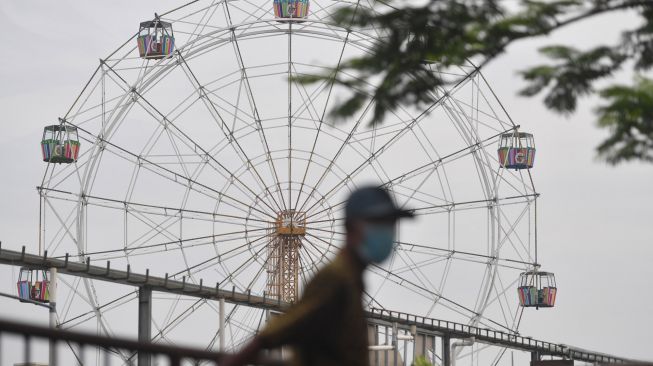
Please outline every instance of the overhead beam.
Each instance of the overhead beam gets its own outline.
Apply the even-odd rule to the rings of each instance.
[[[129,266],[124,270],[112,269],[108,260],[105,267],[92,265],[89,257],[84,264],[76,260],[80,257],[66,255],[65,259],[47,258],[47,250],[43,256],[25,253],[24,249],[20,252],[0,248],[0,263],[4,264],[46,269],[51,268],[57,268],[59,273],[80,277],[139,287],[148,286],[153,292],[162,292],[199,298],[217,300],[224,299],[226,302],[253,307],[281,311],[290,305],[278,299],[270,299],[265,296],[259,296],[246,293],[237,292],[234,287],[230,289],[223,288],[219,284],[205,285],[201,279],[199,284],[188,283],[185,276],[180,281],[165,277],[149,276],[149,268],[145,274],[132,273]]]

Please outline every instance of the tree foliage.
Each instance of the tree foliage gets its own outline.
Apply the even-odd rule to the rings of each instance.
[[[391,11],[379,12],[376,8],[349,7],[340,9],[333,18],[344,27],[375,27],[385,35],[384,42],[378,42],[368,54],[343,61],[324,75],[299,78],[304,83],[328,80],[351,89],[352,94],[332,107],[330,114],[335,121],[354,116],[365,106],[369,93],[375,102],[371,123],[381,123],[386,115],[401,105],[425,106],[434,102],[431,90],[458,81],[447,79],[430,71],[429,64],[435,62],[444,68],[470,60],[480,68],[504,52],[507,46],[518,40],[536,37],[601,14],[631,9],[641,16],[642,22],[623,32],[621,41],[613,45],[605,44],[583,51],[566,45],[550,45],[539,50],[548,62],[519,72],[528,84],[519,94],[526,96],[544,95],[544,103],[549,109],[564,114],[574,113],[580,97],[596,93],[608,104],[596,109],[599,127],[608,129],[612,135],[596,149],[601,157],[614,164],[629,160],[653,161],[653,134],[651,124],[653,106],[652,81],[640,75],[633,85],[611,86],[599,91],[595,90],[596,83],[609,78],[624,67],[630,67],[639,74],[649,71],[653,65],[653,0],[518,0],[516,8],[512,0],[431,0],[420,6],[412,6],[401,0],[390,0],[382,3],[391,6]],[[380,80],[371,90],[365,90],[369,79]]]

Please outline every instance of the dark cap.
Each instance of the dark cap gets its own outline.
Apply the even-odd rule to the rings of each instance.
[[[352,192],[346,204],[345,213],[347,220],[358,219],[376,219],[413,217],[415,215],[410,211],[401,209],[397,207],[389,193],[384,189],[372,186],[364,186]]]

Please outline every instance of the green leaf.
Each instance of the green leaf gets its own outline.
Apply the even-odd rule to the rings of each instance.
[[[606,103],[595,109],[598,117],[598,127],[609,130],[610,136],[597,147],[598,155],[612,165],[631,160],[637,160],[653,162],[653,80],[638,76],[633,86],[615,85],[601,90],[599,94]]]

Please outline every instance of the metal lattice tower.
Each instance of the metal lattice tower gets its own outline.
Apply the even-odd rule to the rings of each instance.
[[[292,210],[288,210],[279,213],[275,222],[272,226],[270,235],[271,239],[268,245],[268,251],[267,270],[268,274],[267,287],[267,292],[271,297],[280,299],[281,301],[292,302],[296,301],[299,295],[299,281],[300,251],[302,243],[301,239],[306,233],[306,214]]]

